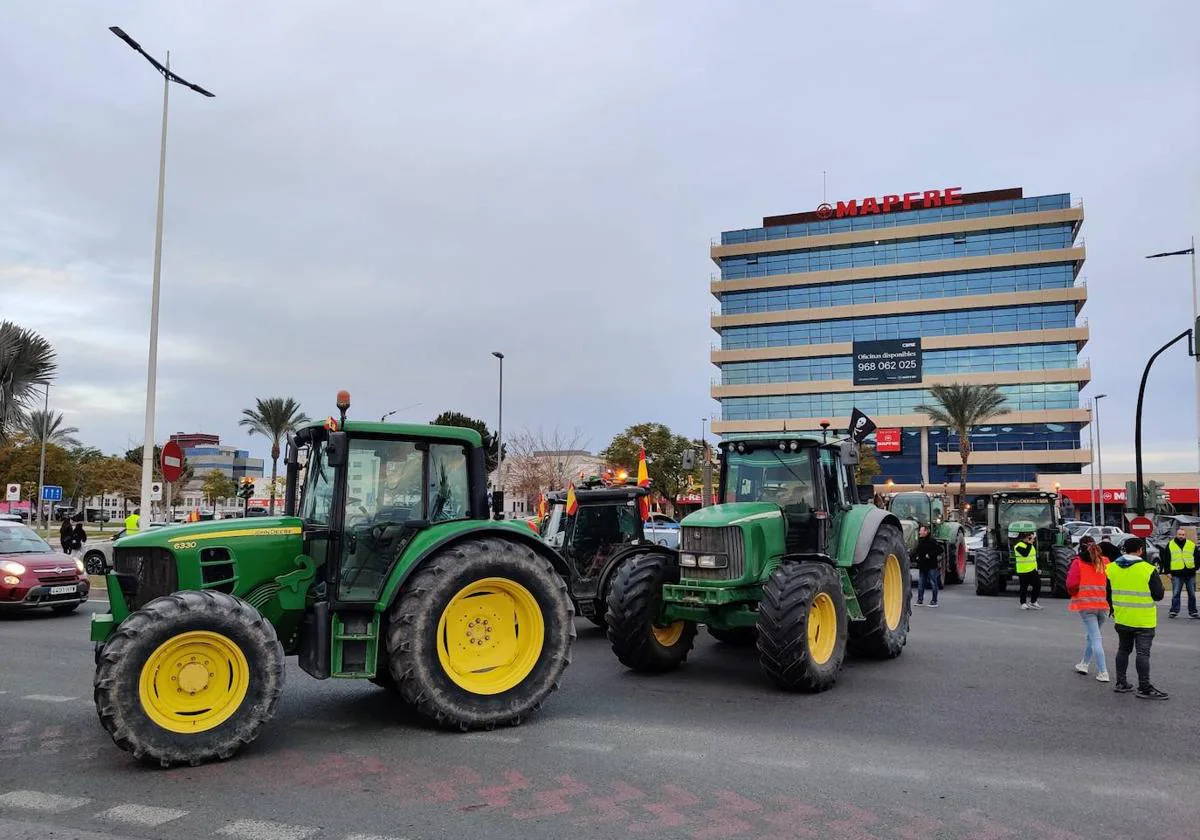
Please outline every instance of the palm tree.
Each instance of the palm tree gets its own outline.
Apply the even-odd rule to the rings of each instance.
[[[275,489],[277,478],[277,464],[280,453],[280,443],[287,433],[310,421],[309,417],[300,410],[300,405],[291,398],[272,397],[267,399],[257,398],[257,409],[244,409],[239,425],[247,427],[251,435],[258,433],[269,438],[272,443],[271,450],[272,466],[270,490],[269,514],[274,515],[276,494]]]
[[[979,385],[950,384],[946,385],[931,385],[929,389],[934,402],[930,405],[920,404],[914,410],[926,414],[933,423],[954,429],[959,439],[959,451],[961,460],[959,504],[965,504],[968,460],[971,453],[970,433],[973,427],[1010,411],[1003,405],[1008,398],[994,385]]]
[[[13,427],[35,396],[35,389],[48,384],[54,376],[57,367],[54,351],[50,343],[34,331],[22,328],[10,321],[0,321],[0,441],[6,440],[6,428]]]
[[[30,438],[33,443],[40,445],[44,435],[47,443],[67,447],[79,446],[80,442],[75,436],[80,430],[76,427],[64,425],[64,415],[60,412],[35,409],[21,416],[14,425],[14,431]]]

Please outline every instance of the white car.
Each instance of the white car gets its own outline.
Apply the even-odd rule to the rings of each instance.
[[[649,517],[645,522],[643,528],[645,539],[650,542],[673,549],[678,549],[680,541],[680,526],[678,522],[669,516],[659,513],[651,513]]]
[[[126,530],[123,528],[111,537],[99,540],[90,540],[84,544],[81,558],[89,575],[103,575],[113,568],[113,557],[112,552],[115,541],[126,535]],[[166,527],[167,523],[151,523],[150,528],[157,528]]]

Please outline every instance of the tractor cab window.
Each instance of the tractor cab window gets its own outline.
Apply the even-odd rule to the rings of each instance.
[[[576,566],[578,573],[585,578],[593,577],[617,548],[633,542],[639,538],[638,526],[639,516],[636,500],[609,504],[580,505],[570,527],[564,551]]]
[[[850,497],[845,494],[846,489],[842,480],[843,472],[840,468],[840,462],[835,451],[827,448],[821,448],[820,453],[821,474],[825,487],[826,509],[832,511],[850,503]]]
[[[1037,529],[1047,529],[1055,527],[1055,515],[1053,502],[1046,500],[1012,500],[1010,501],[1001,501],[998,512],[1000,525],[1006,530],[1011,523],[1019,521],[1030,521],[1034,523]]]
[[[895,496],[890,508],[892,513],[902,520],[912,520],[924,526],[930,525],[930,507],[927,497],[922,494],[908,494]]]
[[[333,490],[333,469],[326,464],[326,443],[322,441],[312,448],[307,462],[305,478],[299,510],[299,515],[304,521],[312,524],[328,526],[331,521]]]
[[[438,444],[430,446],[429,458],[430,462],[428,492],[430,521],[442,521],[467,518],[469,514],[467,451],[460,446]]]
[[[940,498],[936,498],[931,501],[931,516],[934,522],[939,522],[945,519],[944,500]]]

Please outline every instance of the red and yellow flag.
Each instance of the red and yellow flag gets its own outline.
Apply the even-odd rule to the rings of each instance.
[[[565,505],[566,509],[565,513],[569,516],[575,514],[578,508],[578,504],[575,492],[574,484],[573,483],[568,486],[567,496]]]
[[[649,488],[650,484],[644,446],[640,450],[637,473],[637,483],[639,487]],[[650,502],[649,493],[639,499],[639,507],[642,520],[644,521],[648,519],[650,512]]]

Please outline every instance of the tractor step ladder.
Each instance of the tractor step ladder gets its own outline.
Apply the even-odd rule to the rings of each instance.
[[[335,678],[373,678],[376,673],[380,619],[379,614],[372,609],[340,612],[334,613],[332,625],[331,676]]]

